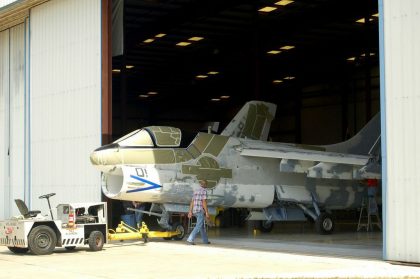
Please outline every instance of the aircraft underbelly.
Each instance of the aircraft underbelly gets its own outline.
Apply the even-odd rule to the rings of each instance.
[[[213,190],[208,190],[209,203],[216,206],[230,207],[243,208],[263,208],[269,206],[273,203],[274,195],[274,185],[268,185],[232,184],[227,183],[224,188],[220,187],[220,190],[218,186]]]
[[[316,202],[329,209],[342,209],[359,207],[363,198],[366,194],[366,189],[358,184],[358,182],[353,180],[329,179],[323,179],[309,178],[302,174],[301,175],[297,174],[282,174],[276,189],[277,198],[281,201],[287,201],[308,204],[312,204],[312,196],[314,197]]]

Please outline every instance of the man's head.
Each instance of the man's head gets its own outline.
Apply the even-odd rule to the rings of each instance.
[[[206,188],[207,186],[207,181],[205,180],[199,180],[199,183],[201,187]]]

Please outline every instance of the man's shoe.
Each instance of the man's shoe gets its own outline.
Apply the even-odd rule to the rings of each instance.
[[[211,244],[211,242],[209,241],[205,243],[203,244]]]
[[[187,243],[187,245],[195,245],[195,243],[194,242],[186,241]]]

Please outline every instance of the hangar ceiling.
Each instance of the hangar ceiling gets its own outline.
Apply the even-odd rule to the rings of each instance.
[[[277,116],[292,117],[296,124],[277,132],[279,139],[290,133],[294,141],[301,141],[300,112],[303,106],[316,106],[327,101],[343,108],[342,121],[345,126],[348,102],[361,103],[363,112],[367,119],[372,115],[371,100],[377,98],[378,86],[378,11],[377,2],[372,0],[337,1],[331,0],[262,1],[245,0],[125,0],[124,13],[125,55],[113,58],[113,111],[114,135],[118,136],[143,125],[167,124],[190,128],[211,120],[226,124],[246,100],[257,99],[278,103]]]

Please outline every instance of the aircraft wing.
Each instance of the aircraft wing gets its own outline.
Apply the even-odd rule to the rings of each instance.
[[[308,177],[316,178],[335,179],[356,179],[379,178],[381,174],[374,172],[366,172],[366,166],[371,162],[371,157],[369,156],[349,154],[330,152],[289,147],[281,147],[283,148],[270,149],[248,148],[242,149],[240,153],[243,156],[265,158],[274,158],[281,159],[279,167],[280,172],[299,173],[306,173]]]

